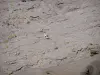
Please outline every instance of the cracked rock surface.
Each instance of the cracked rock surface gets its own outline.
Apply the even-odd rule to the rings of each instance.
[[[93,57],[99,54],[100,52],[100,0],[0,0],[0,67],[1,71],[2,71],[7,74],[10,75],[16,74],[17,72],[22,71],[27,68],[47,68],[53,66],[58,66],[67,63],[67,64],[72,63],[78,60]],[[47,74],[51,75],[48,71]],[[35,69],[34,72],[35,74],[35,70],[39,71]],[[36,75],[40,75],[42,74],[38,74]]]

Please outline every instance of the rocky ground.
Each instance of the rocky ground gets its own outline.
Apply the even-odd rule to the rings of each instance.
[[[67,64],[75,62],[81,59],[84,59],[92,57],[95,55],[100,53],[100,0],[0,0],[0,62],[1,70],[9,75],[15,74],[19,71],[25,68],[47,68],[53,66],[58,66],[62,64]]]

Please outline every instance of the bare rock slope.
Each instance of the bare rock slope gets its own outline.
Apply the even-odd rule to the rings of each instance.
[[[92,59],[94,56],[100,53],[100,0],[6,0],[0,0],[0,63],[1,71],[8,74],[9,75],[15,74],[18,72],[27,68],[47,68],[53,66],[58,66],[63,64],[67,64],[77,62],[78,64],[78,60],[84,60],[84,64],[85,63],[85,59],[90,58]],[[34,74],[37,70],[38,73],[38,70],[34,69]],[[43,71],[39,70],[40,75]],[[57,74],[63,75],[63,73],[61,74]]]

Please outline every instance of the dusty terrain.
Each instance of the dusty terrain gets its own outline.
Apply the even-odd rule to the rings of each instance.
[[[55,66],[59,66],[64,64],[63,69],[61,70],[65,70],[64,66],[67,67],[71,64],[70,66],[76,63],[80,63],[82,65],[87,62],[87,63],[91,63],[92,58],[97,58],[94,56],[100,54],[100,0],[0,0],[0,70],[2,73],[6,73],[7,75],[11,75],[19,73],[18,75],[23,75],[18,71],[22,71],[22,73],[24,73],[23,69],[32,69],[32,71],[36,72],[36,68],[40,69],[39,73],[41,74],[45,69],[49,70],[50,68],[49,67]],[[56,73],[52,74],[53,75],[62,75],[67,74],[65,72],[61,73],[57,67],[56,68],[52,68],[52,70],[57,70]],[[75,70],[76,74],[76,75],[80,75],[80,71]],[[76,70],[80,70],[78,68],[82,68],[83,69],[80,65]],[[31,75],[36,75],[35,73],[31,73]],[[71,71],[74,71],[75,65],[73,69]],[[83,63],[80,62],[82,59]],[[41,69],[39,68],[43,68],[43,71]],[[68,74],[68,75],[72,75],[72,74]]]

